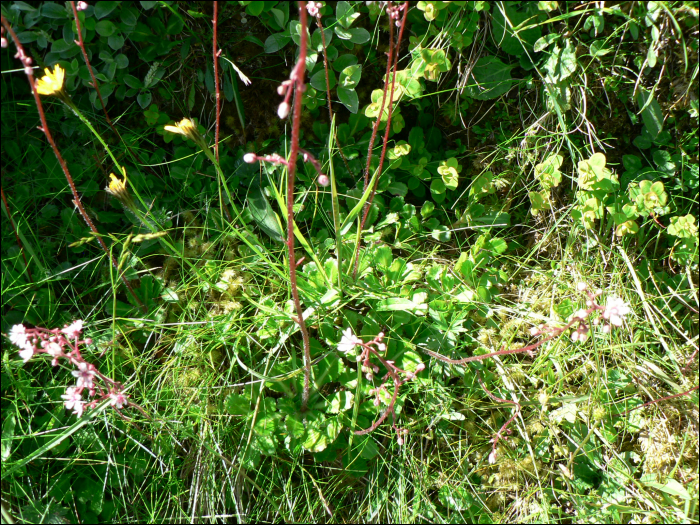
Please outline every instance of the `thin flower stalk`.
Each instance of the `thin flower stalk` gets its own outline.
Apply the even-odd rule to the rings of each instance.
[[[356,358],[367,380],[372,380],[375,374],[379,372],[379,368],[371,362],[371,358],[375,357],[380,361],[387,371],[380,386],[370,391],[375,397],[374,406],[380,406],[380,394],[387,391],[386,381],[389,377],[393,384],[393,393],[387,408],[375,422],[367,429],[355,431],[354,435],[365,435],[377,429],[390,413],[392,417],[392,426],[397,434],[397,440],[399,444],[403,444],[404,436],[408,433],[407,429],[399,428],[396,423],[395,405],[400,387],[405,383],[416,378],[416,374],[425,369],[423,363],[419,364],[415,371],[408,371],[397,367],[393,361],[387,359],[382,355],[386,350],[386,344],[383,342],[385,335],[382,331],[372,340],[365,343],[353,333],[352,328],[346,328],[337,347],[341,353],[349,354],[353,352],[357,346],[361,347],[361,352]]]
[[[102,97],[98,82],[95,76],[85,47],[81,29],[80,21],[78,15],[78,11],[84,11],[87,7],[86,2],[77,2],[71,1],[71,6],[73,10],[78,38],[76,42],[81,49],[83,58],[92,79],[92,85],[96,92],[104,113],[107,122],[111,129],[119,139],[126,147],[130,155],[141,165],[145,165],[138,154],[130,147],[128,143],[123,140],[119,132],[113,123],[107,111],[106,106]],[[150,167],[146,165],[152,174],[160,178],[160,175]]]
[[[29,280],[31,282],[33,282],[33,278],[31,272],[25,253],[23,244],[21,241],[11,213],[6,197],[4,193],[4,189],[0,186],[0,193],[6,212],[15,235],[16,241],[23,259]]]
[[[298,323],[302,334],[305,366],[301,409],[304,413],[307,409],[310,392],[311,360],[309,335],[303,315],[297,284],[296,267],[294,247],[295,242],[293,209],[297,156],[299,152],[299,133],[301,117],[307,49],[307,17],[306,2],[299,1],[301,42],[298,61],[292,72],[291,79],[294,84],[294,103],[291,148],[287,173],[287,238],[290,282]],[[291,89],[288,89],[286,99],[279,107],[283,109]]]
[[[13,344],[20,348],[19,355],[25,364],[35,356],[46,354],[51,357],[52,366],[57,366],[62,358],[75,368],[70,374],[77,380],[75,385],[67,387],[66,392],[62,397],[65,407],[79,417],[83,415],[84,410],[88,408],[94,409],[100,402],[107,400],[115,409],[120,410],[129,404],[128,397],[122,384],[101,373],[96,366],[86,361],[81,354],[80,346],[93,344],[90,338],[81,339],[84,324],[82,320],[77,320],[63,328],[48,329],[42,327],[28,328],[21,324],[14,325],[7,336]],[[94,397],[93,401],[85,401],[82,396],[86,390],[89,397]]]
[[[329,124],[333,122],[333,115],[329,77],[329,69],[327,53],[325,33],[324,34],[320,11],[316,7],[316,22],[321,33],[323,50],[324,66],[329,117]],[[336,132],[334,136],[337,148],[343,162],[349,175],[352,175],[352,172],[345,156]],[[331,158],[328,162],[332,162]]]
[[[393,41],[394,25],[390,23],[389,28],[390,40],[384,86],[379,114],[374,124],[368,150],[366,167],[364,173],[364,183],[363,192],[367,190],[369,184],[372,155],[374,144],[386,103],[387,93],[390,89],[386,127],[382,149],[379,160],[378,173],[370,197],[365,205],[362,218],[358,228],[358,237],[360,236],[368,216],[378,184],[386,153],[387,144],[391,126],[391,120],[394,101],[393,99],[394,93],[397,63],[401,40],[405,26],[408,10],[408,2],[405,2],[402,7],[397,9],[405,11],[401,23],[399,37],[395,46]],[[353,270],[353,279],[356,279],[359,265],[359,255],[360,243],[356,241]],[[387,9],[390,14],[390,18],[395,19],[394,13],[399,13],[388,1]],[[389,88],[389,79],[393,69],[391,88]]]
[[[83,207],[81,200],[74,182],[67,165],[58,148],[50,131],[43,108],[34,78],[33,73],[31,57],[27,56],[13,29],[5,17],[1,14],[0,21],[14,42],[17,49],[16,57],[23,63],[39,115],[41,122],[41,130],[45,135],[65,175],[73,196],[73,202],[83,219],[94,234],[103,250],[107,255],[111,261],[114,268],[118,268],[118,263],[107,247],[97,229]],[[136,294],[123,273],[120,277],[130,293],[143,312],[147,311],[145,306]],[[60,92],[64,92],[61,88]]]

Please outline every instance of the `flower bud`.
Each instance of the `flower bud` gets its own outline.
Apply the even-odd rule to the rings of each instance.
[[[287,102],[283,102],[279,105],[278,110],[278,115],[280,119],[285,119],[288,115],[290,110],[290,106]]]
[[[322,174],[318,176],[317,180],[318,184],[324,187],[326,187],[330,184],[330,180],[328,176],[324,174]]]
[[[243,156],[243,158],[244,162],[249,163],[254,163],[257,159],[255,154],[253,153],[248,153]]]

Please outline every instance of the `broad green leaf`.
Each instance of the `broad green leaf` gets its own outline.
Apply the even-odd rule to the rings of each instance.
[[[350,88],[338,87],[337,91],[338,97],[343,105],[352,113],[355,114],[359,111],[359,99],[357,94],[354,88]]]
[[[663,129],[663,115],[659,104],[654,98],[652,94],[643,88],[640,87],[637,96],[637,102],[646,128],[652,140],[656,138]]]
[[[379,173],[377,169],[375,172],[368,185],[367,188],[358,202],[348,214],[343,223],[341,227],[341,234],[344,235],[349,229],[352,224],[352,222],[362,209],[369,196],[371,193],[374,186],[374,183]]]
[[[97,33],[101,36],[109,37],[117,31],[117,27],[109,20],[102,20],[96,24],[95,29]]]
[[[326,81],[326,74],[325,69],[322,69],[317,72],[311,76],[310,81],[311,86],[315,89],[325,94],[327,90]],[[328,78],[330,89],[334,88],[336,84],[336,78],[335,73],[331,68],[328,72]]]
[[[284,242],[284,234],[280,224],[279,218],[272,208],[260,186],[254,182],[251,186],[248,193],[248,206],[252,216],[257,225],[272,239],[279,242]]]
[[[351,54],[345,54],[338,57],[332,64],[333,69],[339,72],[343,71],[347,67],[357,64],[358,60],[356,56]]]
[[[264,49],[265,53],[274,53],[278,51],[287,45],[291,39],[289,36],[283,33],[277,33],[271,35],[266,38],[264,45]]]
[[[494,56],[487,56],[479,58],[471,72],[466,88],[466,92],[469,97],[479,100],[486,100],[498,98],[509,90],[515,81],[515,79],[511,78],[510,71],[514,66],[504,64],[502,61]]]

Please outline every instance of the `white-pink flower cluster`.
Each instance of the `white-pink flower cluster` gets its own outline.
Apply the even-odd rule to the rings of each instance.
[[[358,345],[362,345],[363,341],[360,339],[353,333],[352,328],[348,327],[344,332],[340,342],[337,347],[339,351],[343,353],[347,353],[353,350]]]
[[[107,399],[115,407],[119,409],[127,404],[127,396],[123,392],[121,384],[114,381],[99,373],[95,366],[85,361],[80,352],[80,345],[93,343],[91,339],[80,339],[84,324],[82,320],[77,320],[61,329],[28,328],[21,324],[15,325],[11,328],[8,337],[13,344],[20,348],[19,355],[25,363],[35,355],[44,353],[52,357],[52,363],[55,367],[61,358],[67,360],[78,369],[70,372],[76,379],[76,385],[67,387],[66,392],[62,397],[66,409],[72,410],[74,414],[81,416],[86,407],[95,407],[99,401]],[[88,390],[88,395],[92,397],[99,391],[101,397],[90,402],[83,400],[82,395],[84,390]],[[96,382],[97,377],[109,386],[108,392]]]
[[[630,313],[630,308],[621,298],[615,297],[610,297],[607,301],[605,309],[602,314],[603,318],[609,321],[613,325],[618,327],[622,326],[624,317]]]
[[[306,5],[307,10],[309,15],[313,17],[316,17],[319,13],[319,11],[323,6],[321,2],[317,2],[309,1]]]

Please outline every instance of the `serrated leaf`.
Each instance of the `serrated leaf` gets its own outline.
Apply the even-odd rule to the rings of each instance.
[[[349,391],[341,391],[334,394],[326,401],[328,408],[327,412],[331,414],[336,414],[349,409],[353,406],[354,394]]]

